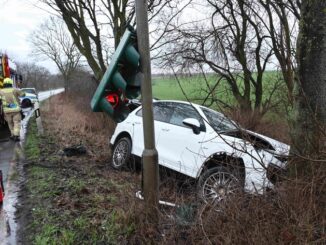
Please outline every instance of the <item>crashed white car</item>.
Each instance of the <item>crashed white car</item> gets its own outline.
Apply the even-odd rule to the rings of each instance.
[[[199,196],[207,202],[217,202],[240,189],[253,193],[262,193],[268,188],[272,188],[279,172],[285,170],[286,158],[289,153],[289,146],[271,138],[243,129],[222,114],[203,106],[179,101],[155,101],[153,105],[156,146],[160,165],[196,179],[197,183]],[[142,110],[141,106],[131,112],[125,120],[118,124],[110,140],[110,144],[113,148],[112,155],[112,166],[116,169],[120,169],[127,164],[131,156],[141,157],[144,147],[143,125],[142,118]]]

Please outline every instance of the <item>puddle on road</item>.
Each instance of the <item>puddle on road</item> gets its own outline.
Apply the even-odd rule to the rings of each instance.
[[[13,245],[17,244],[16,238],[17,228],[17,224],[15,218],[16,206],[18,202],[18,191],[19,193],[18,179],[16,179],[12,176],[17,176],[17,165],[24,159],[22,147],[24,143],[27,129],[27,125],[30,118],[33,114],[32,109],[24,111],[25,117],[21,125],[21,141],[14,144],[10,142],[4,143],[6,147],[14,147],[13,151],[5,152],[10,156],[3,156],[4,164],[10,166],[4,166],[6,167],[4,175],[5,183],[5,194],[6,194],[3,205],[0,209],[0,245]],[[7,158],[9,158],[7,162]]]
[[[12,245],[16,244],[16,240],[17,224],[15,218],[15,214],[16,208],[15,206],[17,203],[19,187],[14,182],[10,183],[10,176],[8,180],[6,187],[7,186],[5,199],[3,204],[3,208],[1,211],[0,219],[1,219],[2,232],[0,234],[4,234],[4,238],[3,241],[2,239],[0,244]],[[12,172],[14,167],[15,169],[16,162],[13,161],[9,164],[11,165],[10,168]]]

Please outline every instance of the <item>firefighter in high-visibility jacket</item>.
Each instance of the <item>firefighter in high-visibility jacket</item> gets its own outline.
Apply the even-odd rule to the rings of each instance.
[[[15,141],[19,141],[20,140],[19,135],[20,137],[21,119],[21,110],[19,101],[19,97],[25,95],[25,93],[19,89],[13,88],[13,83],[12,79],[8,78],[5,78],[3,82],[3,87],[0,91],[0,98],[2,101],[4,116],[6,121],[7,121],[11,134],[10,138]]]

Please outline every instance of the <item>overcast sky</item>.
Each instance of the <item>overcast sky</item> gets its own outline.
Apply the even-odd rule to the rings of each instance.
[[[28,37],[31,32],[43,21],[49,16],[49,13],[36,6],[40,6],[37,0],[0,0],[0,52],[6,52],[9,56],[9,57],[15,61],[26,62],[35,62],[28,55],[31,53],[30,46],[28,42]],[[55,66],[50,62],[41,62],[39,64],[44,66],[54,73],[56,70]]]

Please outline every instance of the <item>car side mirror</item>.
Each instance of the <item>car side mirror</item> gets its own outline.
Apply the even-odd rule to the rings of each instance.
[[[193,129],[193,131],[195,134],[199,134],[200,132],[200,124],[198,120],[194,118],[187,118],[183,120],[183,124]]]

